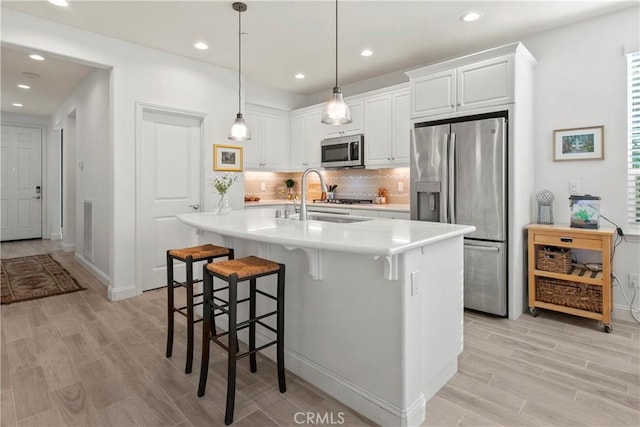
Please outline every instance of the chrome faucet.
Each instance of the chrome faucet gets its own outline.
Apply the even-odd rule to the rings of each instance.
[[[321,192],[327,192],[327,188],[325,184],[324,180],[322,176],[318,170],[313,168],[305,170],[302,176],[301,191],[300,211],[299,218],[302,222],[307,220],[306,194],[306,179],[307,175],[311,172],[315,172],[319,176],[321,185]]]

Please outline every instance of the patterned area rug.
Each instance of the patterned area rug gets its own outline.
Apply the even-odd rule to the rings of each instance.
[[[8,304],[84,290],[73,276],[68,272],[49,254],[0,260],[1,262],[0,279],[1,289],[0,300],[2,304]]]

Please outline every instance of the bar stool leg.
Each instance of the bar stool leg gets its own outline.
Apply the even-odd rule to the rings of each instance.
[[[256,319],[256,278],[250,280],[250,310],[249,319]],[[255,323],[252,322],[249,327],[249,350],[254,351],[255,349],[256,327]],[[250,360],[250,370],[253,374],[257,371],[256,354],[252,352],[249,356]]]
[[[168,307],[167,316],[167,334],[166,357],[171,357],[172,353],[172,349],[174,329],[174,298],[173,275],[173,258],[167,250],[167,268],[166,266],[167,274],[167,284],[168,298],[167,309]]]
[[[191,373],[192,369],[193,352],[194,342],[194,318],[193,297],[194,293],[193,284],[193,258],[189,255],[186,259],[186,279],[187,301],[187,355],[185,369],[185,373]]]
[[[227,394],[225,416],[225,424],[229,425],[233,422],[233,418],[235,401],[236,372],[237,338],[236,328],[237,316],[237,281],[238,277],[236,273],[229,275],[229,286],[228,295],[229,299],[228,304],[229,313],[228,342],[228,367],[227,390]]]
[[[277,276],[277,345],[277,365],[278,375],[279,391],[282,393],[286,392],[286,383],[284,361],[284,318],[285,308],[284,304],[285,292],[285,265],[280,263],[280,269]]]
[[[206,264],[203,267],[203,322],[201,364],[199,385],[197,394],[200,397],[204,395],[207,381],[209,362],[210,344],[210,337],[213,314],[211,303],[213,296],[213,278],[206,269]]]

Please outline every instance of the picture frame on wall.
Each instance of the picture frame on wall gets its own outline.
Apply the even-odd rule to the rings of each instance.
[[[230,145],[214,144],[213,163],[213,170],[220,171],[239,172],[243,170],[243,147],[239,146]]]
[[[604,159],[604,126],[595,126],[591,127],[553,130],[553,139],[554,161],[581,160],[600,160]]]

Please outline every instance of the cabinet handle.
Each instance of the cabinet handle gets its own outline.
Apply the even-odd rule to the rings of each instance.
[[[453,104],[451,104],[450,107],[453,108],[456,106]]]
[[[562,237],[559,239],[563,242],[568,243],[572,243],[573,241],[574,240],[570,237]]]

